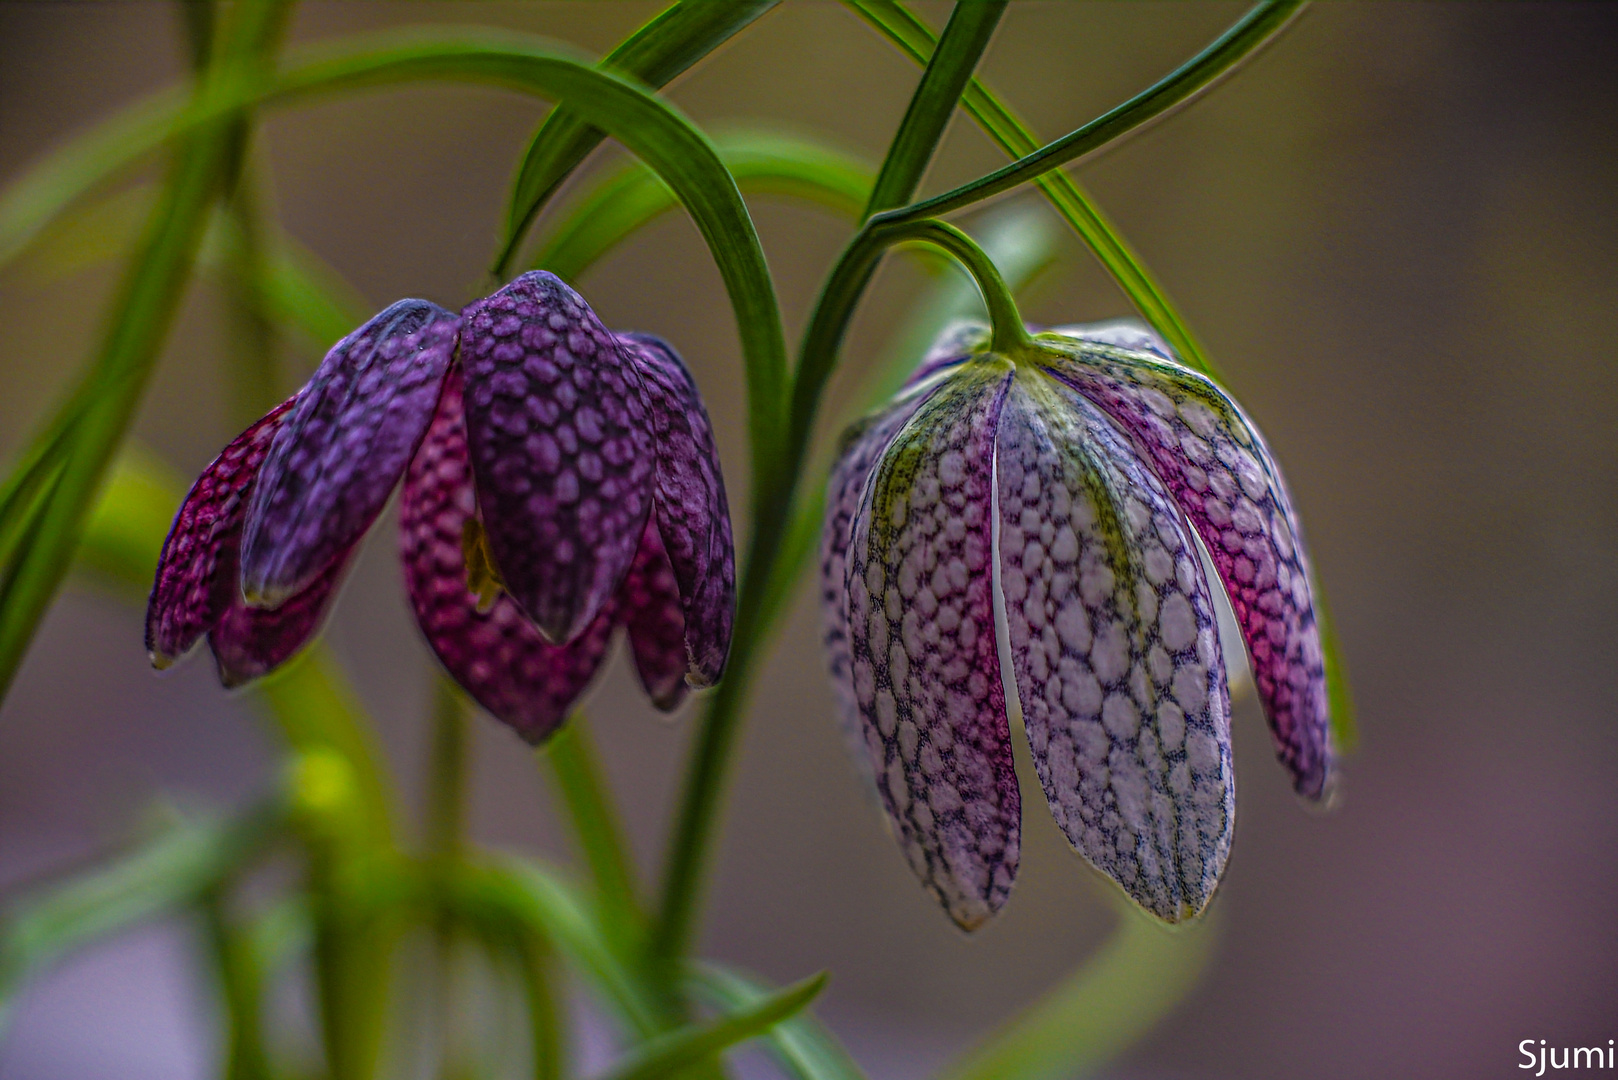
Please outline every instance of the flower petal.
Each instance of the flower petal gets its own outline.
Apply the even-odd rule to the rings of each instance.
[[[666,552],[656,522],[648,521],[637,556],[618,593],[619,618],[624,622],[638,674],[647,693],[657,707],[666,712],[674,710],[685,697],[689,664],[685,615],[676,572]]]
[[[884,804],[913,869],[963,929],[976,928],[1004,904],[1019,861],[1020,805],[1000,675],[992,596],[992,459],[995,427],[1010,376],[1007,364],[988,362],[966,366],[939,386],[889,444],[864,491],[850,546],[847,580],[853,687]]]
[[[1200,535],[1225,586],[1244,636],[1254,680],[1280,756],[1300,794],[1317,800],[1325,794],[1332,765],[1324,668],[1306,550],[1279,467],[1255,426],[1232,399],[1212,381],[1169,360],[1099,344],[1069,342],[1069,358],[1055,372],[1106,411],[1134,441]]]
[[[621,333],[617,338],[638,366],[647,401],[657,457],[653,514],[681,599],[690,686],[706,687],[718,682],[728,653],[735,605],[734,548],[727,499],[711,425],[693,378],[673,349],[655,336]]]
[[[277,435],[253,497],[242,541],[241,587],[243,596],[256,606],[275,607],[320,578],[363,534],[380,512],[425,432],[456,345],[457,317],[427,301],[404,299],[384,310],[332,348],[298,398],[298,404]]]
[[[239,687],[272,671],[299,651],[320,629],[347,570],[356,544],[339,553],[331,564],[310,585],[272,609],[254,608],[235,595],[220,621],[209,633],[208,640],[222,685],[228,688]]]
[[[514,600],[551,643],[569,642],[585,631],[616,592],[632,561],[651,507],[655,462],[643,391],[636,368],[579,295],[549,272],[531,272],[464,310],[462,358],[466,379],[466,416],[478,501],[493,558]]]
[[[820,581],[822,605],[822,639],[827,667],[837,701],[839,725],[859,771],[875,785],[859,706],[854,693],[848,612],[847,557],[854,524],[869,479],[886,448],[929,395],[929,391],[906,394],[851,426],[842,435],[842,449],[829,474],[820,551]]]
[[[482,706],[534,745],[543,742],[560,724],[596,674],[612,638],[614,609],[610,603],[577,639],[565,646],[550,645],[531,625],[509,595],[502,593],[485,613],[478,610],[478,597],[468,588],[463,542],[466,527],[475,515],[473,486],[465,434],[461,377],[458,371],[449,373],[434,419],[406,474],[400,509],[401,554],[407,590],[419,625],[430,646],[454,679]]]
[[[242,526],[251,490],[273,441],[296,401],[296,396],[273,409],[229,444],[201,474],[181,505],[161,553],[146,618],[146,646],[154,666],[164,668],[183,655],[222,618],[236,595],[237,558]]]
[[[1061,383],[1037,375],[1016,380],[1000,419],[996,457],[1000,528],[997,542],[1006,625],[1015,680],[1034,763],[1056,821],[1083,857],[1118,882],[1135,901],[1169,923],[1200,913],[1212,896],[1229,853],[1235,815],[1228,694],[1214,608],[1193,540],[1173,500],[1127,439],[1093,403]]]

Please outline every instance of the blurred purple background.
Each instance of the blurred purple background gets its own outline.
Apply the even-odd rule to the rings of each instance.
[[[1618,11],[1598,5],[1319,5],[1229,84],[1078,173],[1172,294],[1283,461],[1330,597],[1358,696],[1363,740],[1334,813],[1310,816],[1293,800],[1250,697],[1236,715],[1239,821],[1212,969],[1191,997],[1108,1073],[1143,1078],[1516,1076],[1520,1039],[1593,1046],[1618,1035],[1618,727],[1618,336]],[[755,695],[707,922],[706,952],[784,981],[826,966],[835,975],[821,1010],[879,1080],[919,1077],[1045,990],[1097,946],[1112,920],[1103,891],[1028,791],[1024,867],[1008,910],[971,940],[960,936],[914,882],[844,760],[820,666],[812,591],[806,588]],[[186,804],[226,805],[250,796],[274,762],[273,735],[198,662],[159,679],[145,665],[137,608],[80,584],[52,612],[0,718],[0,884],[69,865],[123,834],[160,791]],[[270,116],[257,146],[285,227],[342,271],[376,307],[406,294],[459,306],[488,264],[511,170],[544,107],[502,91],[423,86],[348,97]],[[200,1077],[212,1057],[207,992],[187,975],[188,933],[163,926],[93,951],[37,984],[0,1053],[0,1078]],[[917,70],[836,3],[790,1],[674,86],[670,96],[702,124],[752,120],[822,135],[876,161],[905,107]],[[0,180],[113,110],[176,79],[185,67],[170,4],[0,4]],[[1014,3],[986,59],[985,77],[1046,137],[1068,130],[1151,82],[1236,18],[1239,5]],[[737,503],[746,489],[738,348],[719,278],[689,222],[669,217],[578,282],[609,326],[662,333],[684,351],[708,397]],[[0,455],[16,449],[87,355],[114,271],[95,268],[55,281],[28,259],[1,271]],[[373,709],[407,788],[420,778],[430,666],[402,603],[391,531],[371,541],[326,633]],[[139,436],[190,476],[234,433],[217,369],[223,324],[214,287],[195,287],[137,427]],[[593,723],[648,873],[656,864],[690,718],[655,719],[618,661],[593,700]],[[657,9],[646,4],[307,4],[299,10],[295,41],[387,24],[451,21],[528,28],[602,53]],[[511,734],[478,721],[474,829],[486,843],[567,858],[534,762]],[[754,208],[795,340],[814,291],[850,228],[816,211],[764,200]],[[1030,320],[1068,323],[1122,314],[1125,304],[1077,240],[1063,235],[1060,263],[1025,302]],[[868,367],[929,279],[892,259],[855,323],[845,367]],[[1003,160],[976,128],[959,118],[923,190],[939,191]],[[288,353],[289,387],[317,357]]]

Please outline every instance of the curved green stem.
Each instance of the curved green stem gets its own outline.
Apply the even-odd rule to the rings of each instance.
[[[603,924],[615,947],[627,958],[641,944],[645,922],[638,895],[636,877],[618,816],[610,798],[583,714],[575,714],[536,755],[548,767],[594,884]]]
[[[906,225],[890,232],[887,244],[918,243],[938,249],[956,260],[971,276],[981,292],[990,317],[992,331],[991,350],[1012,355],[1031,344],[1031,338],[1022,320],[1013,296],[992,260],[967,234],[952,225],[934,219]]]
[[[661,899],[649,946],[654,968],[673,987],[680,957],[687,950],[699,901],[699,888],[710,858],[717,814],[726,786],[741,711],[768,626],[772,580],[782,550],[808,441],[807,434],[800,436],[789,413],[785,439],[774,446],[775,455],[761,454],[755,442],[754,526],[740,588],[727,671],[705,713],[684,773],[679,817],[670,838],[663,876]],[[869,205],[880,206],[910,198],[987,43],[1005,5],[997,3],[959,2],[888,151]],[[880,246],[847,277],[840,278],[841,300],[849,314],[875,268]],[[805,352],[793,390],[809,357]]]
[[[1056,212],[1082,238],[1141,315],[1164,338],[1182,360],[1219,381],[1223,381],[1183,317],[1137,255],[1075,179],[1063,170],[1053,170],[1034,181]],[[961,96],[961,108],[1013,159],[1036,151],[1042,144],[1029,127],[980,80],[974,77]],[[936,47],[936,35],[925,23],[896,0],[844,0],[856,12],[915,62],[925,65]]]

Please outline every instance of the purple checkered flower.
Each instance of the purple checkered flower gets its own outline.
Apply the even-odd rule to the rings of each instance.
[[[1160,339],[1129,321],[1041,332],[1018,356],[996,354],[984,326],[964,323],[947,330],[895,400],[851,429],[830,481],[822,554],[825,641],[846,731],[868,770],[911,867],[963,929],[978,927],[1005,903],[1019,864],[1020,804],[1008,713],[1019,711],[1036,770],[1054,817],[1076,849],[1148,911],[1172,923],[1201,913],[1228,860],[1234,813],[1228,690],[1213,601],[1197,546],[1204,547],[1234,610],[1279,756],[1303,797],[1322,799],[1332,768],[1323,662],[1307,556],[1280,470],[1254,425],[1221,387],[1176,362]]]
[[[146,643],[156,666],[165,667],[206,635],[225,686],[244,684],[283,663],[317,632],[357,545],[402,477],[401,546],[407,588],[420,628],[449,673],[482,705],[534,744],[549,736],[594,677],[619,624],[625,627],[640,679],[658,708],[674,709],[690,686],[707,687],[719,680],[728,650],[734,603],[734,555],[727,503],[710,423],[690,374],[669,345],[648,335],[610,333],[576,292],[551,274],[535,271],[469,306],[458,316],[423,300],[400,300],[334,346],[305,388],[244,432],[205,470],[183,503],[163,551],[148,610]]]

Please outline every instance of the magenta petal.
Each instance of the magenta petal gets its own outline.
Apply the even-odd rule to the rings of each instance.
[[[492,556],[512,597],[550,642],[563,644],[583,633],[616,592],[633,559],[652,504],[655,460],[641,381],[633,363],[579,295],[550,273],[531,272],[464,310],[462,336],[466,421],[478,501]]]
[[[241,583],[243,595],[256,606],[275,607],[311,585],[353,546],[376,518],[411,458],[433,414],[445,372],[454,356],[458,318],[440,307],[422,300],[403,300],[387,308],[333,347],[299,396],[297,406],[276,437],[252,501],[242,541]]]
[[[308,586],[273,609],[254,608],[236,597],[208,637],[221,683],[227,687],[237,687],[269,673],[300,650],[320,629],[350,563],[353,547],[338,555],[334,562]]]
[[[854,693],[885,808],[912,867],[961,928],[972,929],[990,918],[1006,901],[1020,860],[1020,806],[996,641],[992,583],[992,482],[995,429],[1010,377],[1007,364],[970,364],[940,386],[889,444],[865,489],[854,525],[846,579]]]
[[[1053,815],[1074,846],[1090,863],[1114,879],[1137,903],[1167,922],[1179,922],[1200,912],[1210,900],[1228,857],[1235,817],[1228,693],[1214,607],[1189,528],[1164,486],[1123,433],[1088,399],[1054,379],[1018,379],[1001,414],[996,457],[1000,523],[998,554],[1010,657],[1032,757]]]
[[[1329,741],[1329,708],[1307,553],[1280,469],[1258,431],[1236,403],[1217,384],[1169,359],[1075,340],[1055,373],[1105,410],[1142,450],[1202,539],[1221,578],[1242,631],[1256,685],[1279,755],[1300,794],[1314,799],[1324,796],[1332,765]]]
[[[222,618],[236,596],[237,555],[248,498],[268,451],[297,397],[278,406],[229,444],[197,479],[180,508],[162,550],[146,617],[146,646],[155,666],[164,667],[184,654]]]
[[[620,617],[626,628],[638,675],[649,697],[660,710],[671,711],[686,697],[688,658],[684,608],[674,569],[665,550],[655,523],[648,521],[640,547],[618,595]]]
[[[616,607],[610,602],[578,638],[564,647],[548,644],[509,596],[502,593],[487,612],[477,611],[477,597],[467,588],[462,532],[476,511],[464,426],[460,372],[450,372],[435,417],[407,472],[401,503],[401,553],[407,590],[420,628],[447,671],[478,703],[534,745],[543,742],[564,720],[569,709],[592,681],[610,644]]]
[[[618,339],[637,363],[646,395],[657,457],[654,517],[681,599],[691,686],[712,686],[721,676],[729,647],[735,603],[734,547],[726,495],[710,421],[691,375],[672,347],[651,335],[623,334]]]

